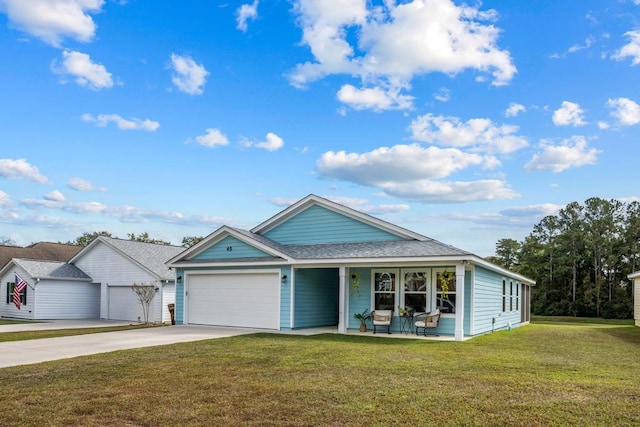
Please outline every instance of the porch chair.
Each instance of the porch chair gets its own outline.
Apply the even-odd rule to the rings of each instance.
[[[426,336],[427,334],[426,332],[428,328],[437,328],[438,326],[440,315],[441,314],[439,309],[434,310],[434,311],[427,313],[416,314],[414,317],[416,330],[416,335],[418,335],[419,329],[423,329],[423,335]]]
[[[389,334],[391,334],[390,329],[392,318],[393,310],[376,310],[372,312],[372,321],[374,329],[374,335],[376,332],[376,326],[386,326]]]

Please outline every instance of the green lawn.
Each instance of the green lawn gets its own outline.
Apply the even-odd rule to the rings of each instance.
[[[34,365],[0,369],[0,405],[3,425],[89,425],[112,426],[208,425],[291,426],[326,425],[339,426],[425,426],[640,426],[640,328],[623,325],[566,324],[558,325],[541,323],[482,336],[465,342],[442,342],[339,335],[301,336],[262,334],[118,352]]]

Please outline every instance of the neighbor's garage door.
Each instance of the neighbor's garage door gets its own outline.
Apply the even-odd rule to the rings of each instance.
[[[188,323],[195,324],[273,329],[279,329],[279,314],[280,296],[279,275],[275,273],[255,273],[251,274],[224,274],[192,275],[188,277],[187,289],[188,309]]]
[[[115,320],[138,321],[144,321],[142,307],[137,297],[130,286],[108,286],[108,319]],[[154,304],[150,304],[149,320],[155,319],[153,311],[154,311]]]

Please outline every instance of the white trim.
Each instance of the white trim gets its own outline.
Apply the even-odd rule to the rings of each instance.
[[[435,291],[432,285],[432,267],[419,267],[414,267],[400,269],[400,285],[399,283],[400,294],[398,304],[406,308],[405,299],[406,294],[405,287],[405,277],[406,273],[411,273],[415,272],[420,273],[425,273],[425,281],[426,279],[425,288],[426,298],[425,305],[426,303],[425,311],[432,311],[426,309],[431,307],[432,303],[431,298]],[[417,291],[410,294],[419,294]]]
[[[376,292],[375,287],[375,277],[376,273],[388,273],[395,274],[394,303],[392,310],[394,316],[397,316],[398,314],[397,306],[399,302],[400,294],[399,287],[400,289],[400,271],[397,267],[395,268],[379,268],[371,269],[370,285],[371,289],[370,307],[372,307],[375,312],[375,296]]]
[[[290,309],[289,324],[289,328],[292,329],[296,326],[294,325],[295,313],[295,270],[292,266],[290,269]]]
[[[456,272],[456,302],[455,325],[454,338],[456,341],[460,341],[464,340],[464,324],[465,290],[465,286],[466,264],[459,264],[455,266]]]
[[[346,334],[348,325],[348,319],[347,315],[348,307],[347,303],[348,285],[346,281],[347,268],[343,266],[338,268],[339,276],[339,296],[338,319],[338,333]]]

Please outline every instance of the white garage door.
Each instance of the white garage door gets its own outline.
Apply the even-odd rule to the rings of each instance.
[[[196,324],[256,328],[265,329],[279,329],[279,320],[280,290],[278,273],[262,273],[246,274],[224,274],[190,275],[187,284],[188,316],[187,323]]]
[[[139,319],[144,322],[142,307],[137,297],[130,286],[108,286],[108,319],[115,320],[138,321]],[[155,319],[154,314],[154,305],[153,302],[150,306],[149,320],[151,321]]]

